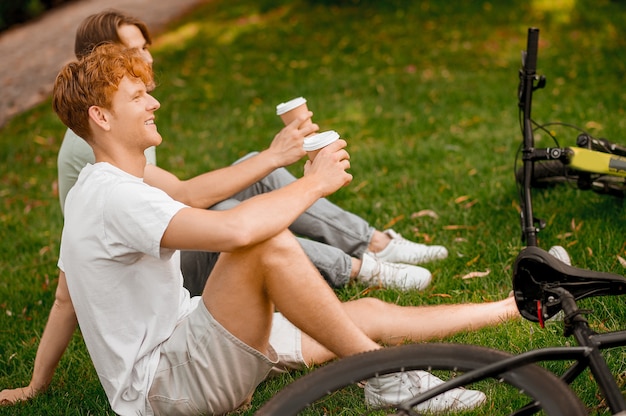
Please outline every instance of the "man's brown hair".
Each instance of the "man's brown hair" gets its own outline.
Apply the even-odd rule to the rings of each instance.
[[[116,43],[121,44],[121,40],[118,33],[118,28],[123,25],[135,25],[141,32],[148,45],[152,43],[151,36],[145,23],[138,19],[124,14],[116,10],[109,9],[86,18],[77,29],[75,41],[75,54],[78,59],[88,54],[97,46],[103,43]]]
[[[62,122],[79,136],[90,142],[92,138],[89,121],[89,107],[94,106],[110,109],[113,96],[117,90],[121,81],[125,76],[133,80],[138,80],[143,82],[149,90],[153,83],[153,74],[150,66],[140,55],[137,50],[130,50],[119,44],[104,44],[95,48],[93,52],[74,62],[69,63],[62,68],[55,81],[52,98],[53,108]]]

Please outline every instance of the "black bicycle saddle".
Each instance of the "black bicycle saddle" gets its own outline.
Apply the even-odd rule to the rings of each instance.
[[[513,277],[513,287],[515,300],[520,313],[524,318],[534,322],[542,322],[557,314],[562,309],[558,296],[553,289],[557,287],[564,288],[573,295],[576,300],[594,296],[617,295],[626,294],[626,278],[620,275],[577,268],[564,263],[539,247],[530,246],[521,250],[514,264]]]

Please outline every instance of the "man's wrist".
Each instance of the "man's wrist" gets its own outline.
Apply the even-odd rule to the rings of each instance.
[[[276,169],[284,167],[285,165],[280,155],[269,148],[259,152],[257,157],[261,157],[264,163],[268,165],[271,170],[272,171]]]

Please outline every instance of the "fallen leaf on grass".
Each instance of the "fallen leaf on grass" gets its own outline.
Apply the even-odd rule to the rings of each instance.
[[[388,229],[394,226],[396,223],[405,218],[405,216],[403,215],[399,215],[389,221],[384,227],[386,229]]]
[[[477,271],[475,272],[471,272],[463,276],[462,275],[462,279],[469,279],[479,277],[484,277],[490,274],[490,269],[486,269],[486,271],[482,272]]]
[[[466,263],[466,267],[468,267],[477,262],[480,257],[480,255],[479,255],[475,257]]]
[[[443,229],[448,230],[463,230],[461,229],[473,230],[477,228],[477,226],[457,225],[446,225],[448,226],[443,226]]]
[[[360,183],[352,188],[353,192],[357,193],[363,188],[368,185],[368,181],[366,180],[365,180]]]
[[[603,129],[603,125],[601,123],[594,121],[588,121],[585,125],[586,128],[589,129],[596,129],[601,130]]]
[[[618,257],[617,255],[618,260],[622,266],[622,267],[626,268],[626,259],[625,259],[618,255]]]
[[[431,297],[438,297],[447,298],[451,298],[452,296],[448,294],[432,294],[428,296]]]
[[[464,210],[465,209],[468,209],[475,205],[477,202],[478,204],[478,200],[474,200],[469,202],[468,203],[463,205]]]
[[[432,243],[433,239],[429,234],[425,233],[420,233],[418,229],[416,228],[415,228],[411,231],[413,231],[413,235],[417,238],[419,238],[426,244]]]
[[[423,210],[421,210],[411,215],[411,219],[427,216],[436,219],[438,219],[438,215],[435,211],[427,209]]]

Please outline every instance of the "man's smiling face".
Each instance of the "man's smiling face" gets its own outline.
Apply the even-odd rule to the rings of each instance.
[[[146,86],[140,79],[132,79],[125,75],[120,82],[117,90],[113,96],[109,112],[111,116],[111,128],[124,135],[124,140],[130,144],[134,144],[143,149],[152,146],[156,146],[160,144],[162,140],[161,136],[157,130],[154,112],[160,107],[160,103],[156,99],[150,95]]]

